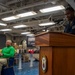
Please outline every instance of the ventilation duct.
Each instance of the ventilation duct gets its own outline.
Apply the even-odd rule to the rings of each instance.
[[[65,0],[69,3],[67,4],[71,4],[70,5],[75,11],[75,0]]]

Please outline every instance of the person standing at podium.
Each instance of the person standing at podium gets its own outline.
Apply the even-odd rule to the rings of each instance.
[[[69,7],[66,8],[65,13],[66,17],[68,21],[68,23],[65,27],[64,32],[66,33],[75,34],[75,20],[74,9],[73,8],[69,6]]]

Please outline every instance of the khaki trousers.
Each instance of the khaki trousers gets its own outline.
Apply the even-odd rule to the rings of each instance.
[[[0,58],[0,75],[1,75],[2,67],[3,65],[7,65],[7,59],[5,58]]]

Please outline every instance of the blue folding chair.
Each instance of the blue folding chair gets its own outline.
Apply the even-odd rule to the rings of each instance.
[[[3,66],[2,69],[1,75],[15,75],[13,67],[14,62],[14,58],[10,58],[6,60],[8,60],[8,65],[7,66]]]

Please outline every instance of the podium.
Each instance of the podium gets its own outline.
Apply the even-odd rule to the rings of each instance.
[[[63,33],[55,32],[50,32],[46,33],[40,34],[36,36],[36,45],[40,46],[40,53],[39,57],[40,55],[39,59],[40,57],[39,68],[39,75],[75,75],[75,35]]]

